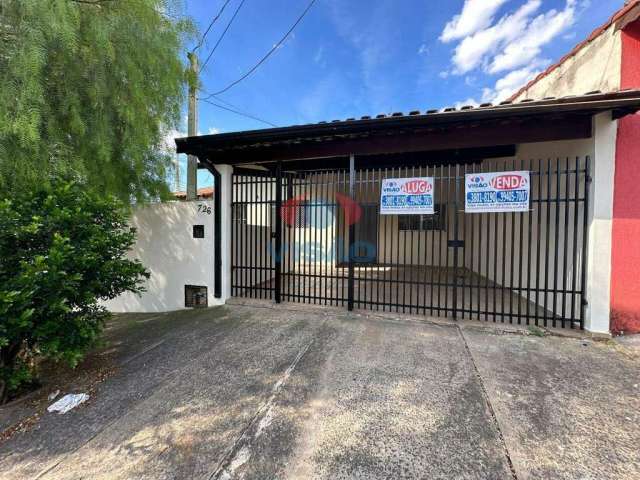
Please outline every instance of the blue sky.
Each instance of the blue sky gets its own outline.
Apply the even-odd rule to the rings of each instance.
[[[252,75],[220,96],[214,102],[254,115],[279,126],[283,126],[401,111],[423,110],[487,101],[499,101],[548,65],[562,56],[624,4],[623,0],[317,0],[309,12],[282,46]],[[284,34],[308,4],[308,0],[245,0],[234,21],[201,75],[203,95],[222,89],[252,67]],[[202,134],[263,128],[267,125],[200,102],[199,129]],[[203,32],[225,0],[186,0],[185,9]],[[242,0],[231,0],[197,52],[203,62]],[[199,186],[212,185],[211,176],[201,171]]]

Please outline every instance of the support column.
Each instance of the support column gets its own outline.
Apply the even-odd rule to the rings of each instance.
[[[585,313],[585,329],[595,333],[610,333],[610,297],[611,275],[613,203],[617,125],[617,121],[612,120],[611,111],[594,116],[593,125],[594,155],[591,168],[592,174],[592,180],[590,184],[590,197],[588,230],[587,267],[587,300],[588,304]]]
[[[220,216],[221,228],[219,232],[213,232],[219,236],[221,255],[220,264],[221,274],[220,299],[223,303],[231,297],[231,254],[232,250],[231,239],[231,212],[232,190],[232,178],[233,168],[229,165],[216,165],[214,166],[219,175],[219,184],[214,185],[215,190],[220,189]]]
[[[640,171],[637,166],[640,155],[640,114],[626,116],[619,121],[616,154],[616,163],[612,238],[611,305],[611,329],[613,333],[640,333],[640,280],[638,273],[640,267],[640,207],[638,201],[638,185],[640,185]],[[640,88],[640,21],[637,20],[625,27],[621,34],[622,38],[622,60],[620,88]]]

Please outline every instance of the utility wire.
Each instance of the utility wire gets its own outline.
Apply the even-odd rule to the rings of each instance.
[[[204,69],[224,37],[246,0],[242,0],[235,11],[233,15],[227,24],[213,48],[206,59],[203,63],[200,71],[204,71]]]
[[[288,31],[284,35],[254,66],[238,79],[232,82],[225,87],[218,91],[214,92],[207,97],[202,100],[210,98],[213,96],[218,95],[227,91],[242,81],[249,76],[259,68],[282,44],[301,21],[316,1],[317,0],[311,0],[310,2],[302,13]]]
[[[203,34],[200,40],[197,45],[193,48],[192,53],[202,46],[207,35],[216,21],[218,20],[231,0],[226,0],[217,14],[212,20]]]
[[[252,115],[247,113],[242,112],[213,102],[205,98],[200,99],[211,105],[216,107],[236,114],[268,125],[274,127],[278,126],[273,123],[268,121]]]

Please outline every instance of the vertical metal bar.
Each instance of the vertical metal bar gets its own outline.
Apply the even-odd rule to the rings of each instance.
[[[569,238],[569,196],[570,184],[569,179],[570,175],[569,171],[570,167],[569,162],[569,157],[566,157],[565,162],[565,191],[563,199],[564,210],[563,255],[562,284],[562,308],[561,312],[562,318],[562,328],[565,328],[566,316],[567,290],[568,248]]]
[[[433,315],[434,309],[434,302],[435,284],[434,280],[435,274],[435,235],[436,229],[432,228],[430,232],[431,242],[431,259],[429,267],[430,277],[430,315],[434,316]],[[437,168],[434,164],[432,174],[434,181],[434,190],[437,186]],[[436,203],[437,205],[436,199],[441,194],[437,191],[435,191],[433,196],[434,200],[434,207]]]
[[[490,254],[491,250],[490,246],[491,236],[491,221],[492,217],[490,213],[481,213],[482,217],[486,220],[486,236],[485,243],[486,247],[485,258],[485,303],[484,307],[485,313],[485,321],[489,321],[489,298],[490,294],[489,290],[490,278]]]
[[[544,290],[544,309],[543,316],[544,326],[547,327],[548,321],[548,299],[549,277],[550,267],[549,263],[550,243],[551,209],[551,159],[547,158],[547,174],[546,209],[546,226],[545,255]]]
[[[502,213],[502,231],[501,260],[501,307],[501,322],[504,323],[505,319],[505,304],[506,276],[506,262],[507,256],[506,252],[507,244],[506,246],[507,240],[507,213]],[[503,170],[506,171],[508,167],[506,158],[503,165]]]
[[[449,242],[449,226],[447,221],[447,227],[444,232],[445,236],[445,240],[444,245],[445,251],[444,288],[444,297],[445,317],[449,317],[449,287],[451,283],[449,280],[450,268],[450,258],[448,242]],[[447,166],[446,191],[446,199],[445,203],[447,212],[446,213],[448,220],[449,214],[449,210],[451,206],[450,192],[451,188],[451,166],[450,162]]]
[[[465,312],[466,308],[465,301],[467,285],[467,278],[466,271],[467,259],[466,236],[469,229],[467,224],[468,218],[464,212],[463,208],[464,206],[464,198],[460,199],[459,194],[460,186],[456,186],[456,198],[462,201],[462,204],[457,207],[455,212],[456,216],[461,215],[462,217],[462,238],[463,242],[462,259],[462,277],[461,294],[462,292],[461,301],[461,318],[465,319]],[[462,181],[463,185],[462,192],[464,196],[464,180],[468,170],[468,165],[466,162],[463,166],[462,171],[457,177],[456,182]],[[471,318],[471,312],[470,314],[471,306],[469,309],[469,318]]]
[[[552,316],[552,324],[554,328],[556,327],[557,315],[557,298],[559,266],[559,245],[560,215],[560,174],[560,159],[556,158],[556,196],[554,204],[555,208],[555,221],[554,244],[554,276]]]
[[[535,323],[537,327],[539,324],[539,315],[540,303],[539,299],[540,287],[540,265],[541,259],[542,229],[543,198],[542,184],[543,168],[542,159],[538,158],[538,203],[537,226],[536,238],[537,242],[536,275],[535,308],[536,308]]]
[[[282,279],[281,275],[282,271],[282,219],[280,213],[282,206],[282,162],[278,161],[276,168],[276,178],[275,207],[276,211],[275,220],[275,303],[281,303],[281,283]]]
[[[494,241],[493,258],[494,262],[493,267],[494,267],[493,276],[494,285],[493,286],[493,321],[496,322],[497,318],[497,307],[498,273],[498,252],[502,252],[499,248],[498,239],[499,228],[498,224],[498,220],[499,213],[493,214],[494,226]]]
[[[581,283],[580,292],[581,290],[580,328],[584,330],[585,310],[587,305],[586,296],[587,263],[587,243],[589,199],[590,197],[590,184],[591,180],[590,173],[590,157],[586,155],[585,162],[585,180],[584,184],[583,229]]]
[[[458,242],[459,231],[458,218],[458,204],[459,184],[458,180],[459,172],[459,165],[457,163],[454,169],[454,194],[453,209],[454,231],[453,233],[454,241]],[[458,256],[458,248],[457,243],[453,251],[453,272],[452,311],[452,318],[457,319],[457,299],[458,295],[457,288]],[[451,171],[450,166],[449,167],[449,171]],[[448,212],[446,216],[449,216]]]
[[[348,310],[352,311],[354,307],[354,268],[353,253],[352,249],[354,244],[355,226],[351,218],[350,217],[349,222],[348,260]],[[349,158],[349,197],[354,201],[355,187],[355,157],[352,153]]]
[[[471,229],[470,233],[471,237],[470,250],[471,258],[470,287],[471,285],[470,300],[470,318],[473,318],[473,299],[474,281],[477,285],[476,289],[477,311],[477,319],[480,320],[480,283],[481,261],[480,247],[481,245],[480,239],[481,235],[481,215],[477,214],[471,214],[470,217],[471,225]],[[478,250],[476,254],[476,217],[478,220]],[[478,165],[474,163],[471,168],[471,173],[476,173]],[[475,267],[476,263],[474,258],[477,257],[477,271]],[[466,209],[466,189],[465,191],[465,211]]]
[[[531,286],[532,264],[532,257],[531,253],[532,247],[532,233],[533,209],[535,208],[532,196],[534,189],[530,174],[530,210],[528,214],[527,250],[527,266],[526,293],[527,291],[526,300],[526,324],[529,325],[530,321],[530,311],[531,297],[530,290]],[[529,171],[531,172],[533,165],[533,160],[529,159]]]
[[[426,279],[425,276],[427,260],[426,259],[426,249],[425,247],[423,257],[421,262],[421,253],[423,252],[422,241],[426,234],[425,230],[421,229],[418,233],[417,256],[418,265],[416,272],[416,299],[417,313],[420,314],[420,308],[422,308],[423,315],[426,314],[426,296],[424,295]],[[422,278],[422,285],[423,295],[421,301],[420,292],[420,284],[419,279]],[[419,166],[418,171],[418,176],[423,178],[422,170],[422,166]]]
[[[409,298],[408,302],[409,306],[409,314],[413,313],[413,302],[414,280],[414,250],[415,230],[412,229],[410,233],[410,241],[409,264],[409,285],[408,283],[409,291]],[[422,216],[420,216],[420,221],[419,225],[418,234],[419,236],[422,229]],[[415,177],[415,166],[412,166],[411,177]]]
[[[392,234],[390,224],[393,225],[389,215],[384,215],[383,220],[384,227],[383,231],[384,233],[384,261],[385,267],[382,285],[383,311],[385,311],[389,303],[387,300],[387,290],[389,286],[389,293],[390,291],[390,283],[387,281],[391,279],[387,275],[387,266],[393,265],[391,260],[392,254],[391,242]],[[389,174],[386,167],[384,170],[384,179],[389,178]],[[381,177],[379,186],[381,190],[383,180]],[[381,197],[381,193],[379,197]]]
[[[525,213],[523,213],[518,216],[519,224],[519,248],[518,255],[519,259],[518,274],[518,309],[517,313],[518,317],[518,324],[522,324],[522,309],[523,295],[522,284],[523,262],[523,255],[524,257],[523,248],[523,229],[524,217]],[[525,163],[524,159],[521,159],[520,164],[520,170],[523,171],[525,170]],[[530,212],[526,212],[526,216],[530,218]],[[529,195],[532,193],[530,191]]]
[[[515,255],[515,224],[516,216],[515,212],[511,212],[510,222],[511,237],[510,242],[510,249],[511,257],[509,275],[509,287],[508,291],[509,295],[509,323],[513,323],[513,318],[514,310],[513,306],[514,292],[514,277]],[[512,170],[516,170],[516,160],[514,156],[512,163]],[[518,317],[518,323],[520,323],[520,319]]]
[[[573,202],[574,206],[573,213],[574,220],[573,229],[572,267],[571,306],[571,327],[573,330],[576,317],[576,301],[581,301],[581,297],[576,296],[577,283],[578,253],[578,233],[579,223],[580,187],[579,176],[580,172],[579,157],[576,157],[575,161],[574,180],[574,197]],[[582,253],[585,255],[586,251]]]
[[[393,261],[393,254],[392,257],[392,261],[391,278],[393,283],[389,286],[395,286],[395,296],[391,290],[390,293],[390,302],[395,310],[398,311],[399,287],[399,272],[400,258],[399,254],[400,248],[400,216],[395,215],[396,224],[395,241],[396,239],[395,258],[395,264]],[[392,167],[392,174],[396,179],[401,177],[400,168],[399,169],[396,177],[395,171]],[[393,240],[392,242],[392,249],[393,247]]]

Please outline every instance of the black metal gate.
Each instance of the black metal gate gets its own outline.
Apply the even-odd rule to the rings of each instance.
[[[237,296],[368,309],[407,313],[557,327],[584,328],[589,158],[536,160],[486,160],[480,163],[354,169],[354,160],[343,169],[294,172],[283,170],[234,173],[232,203],[232,295]],[[527,169],[531,179],[530,211],[519,213],[464,213],[464,184],[465,174]],[[379,215],[379,203],[382,178],[435,177],[435,213],[431,215]]]

